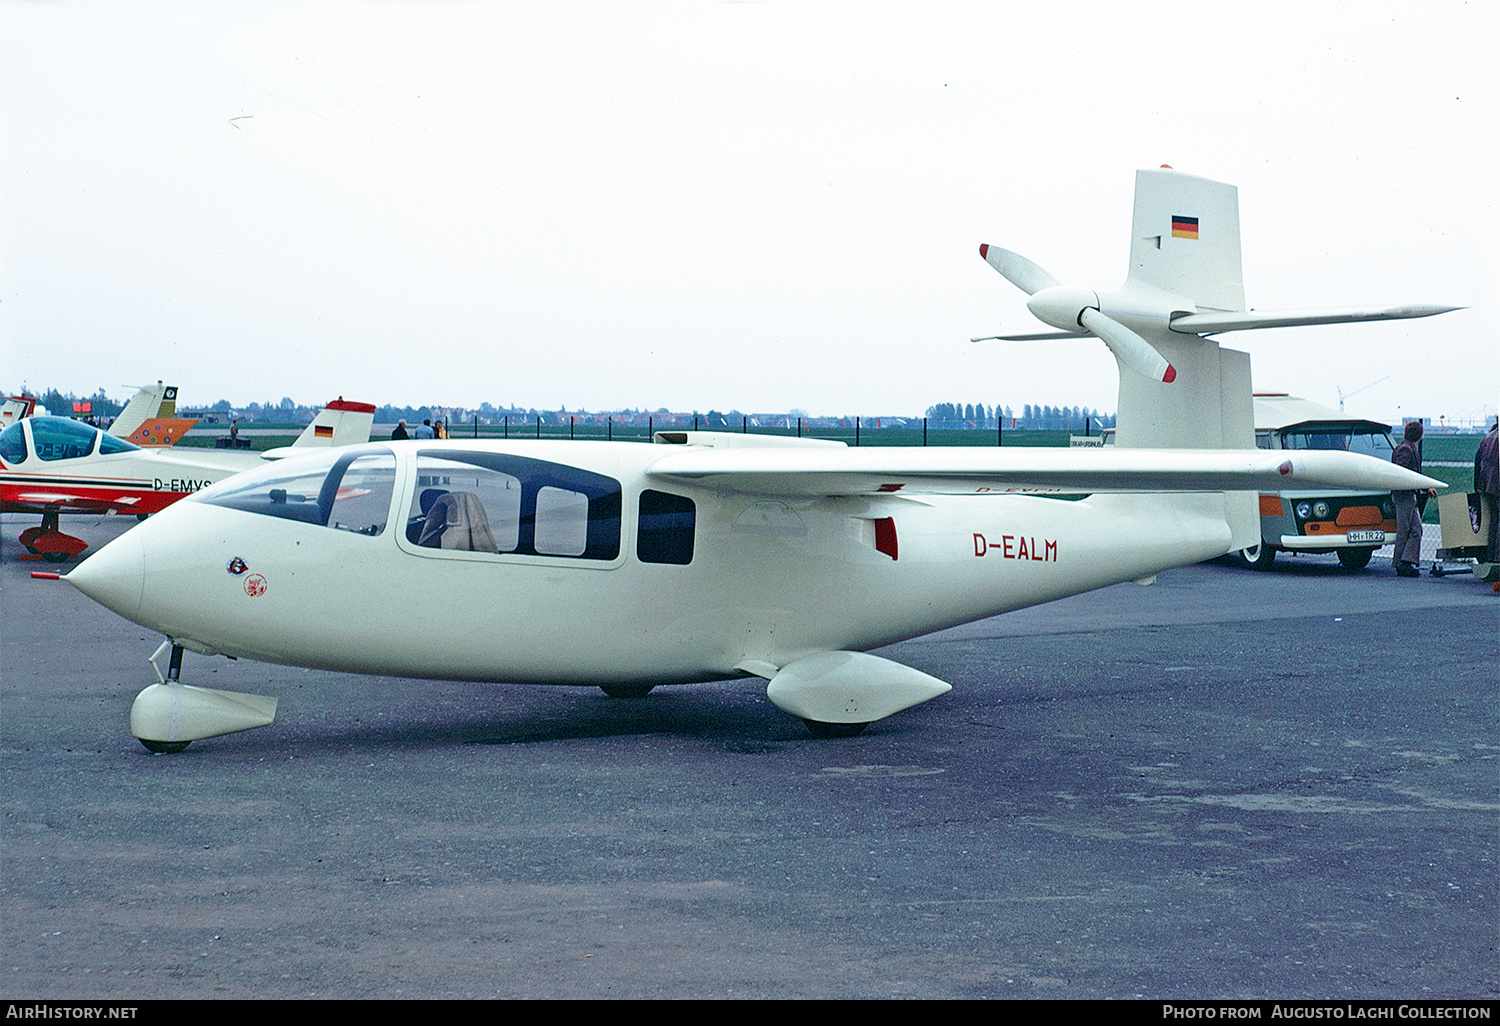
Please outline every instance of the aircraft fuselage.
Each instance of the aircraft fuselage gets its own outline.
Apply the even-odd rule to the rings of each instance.
[[[1026,495],[782,497],[731,492],[664,479],[648,471],[665,447],[628,443],[546,442],[415,442],[363,447],[335,463],[330,483],[230,485],[186,501],[128,534],[74,570],[69,579],[120,614],[197,650],[325,669],[429,678],[576,684],[667,683],[739,676],[747,664],[780,667],[807,655],[838,650],[862,651],[964,622],[1126,580],[1222,553],[1229,541],[1221,510],[1209,497],[1105,495],[1070,501]],[[488,505],[484,535],[452,548],[422,537],[434,492],[473,495]],[[327,510],[312,510],[321,489]]]

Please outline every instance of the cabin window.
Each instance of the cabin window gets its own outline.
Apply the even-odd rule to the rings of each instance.
[[[406,540],[421,549],[611,560],[620,552],[621,487],[615,479],[559,464],[507,454],[426,449],[418,453],[416,486],[407,515]]]
[[[390,450],[363,448],[335,448],[304,457],[292,457],[234,476],[220,484],[198,493],[190,500],[372,536],[384,533],[394,492],[395,460]]]
[[[583,493],[553,486],[544,486],[537,491],[536,510],[535,545],[539,554],[581,557],[587,546],[588,498]]]
[[[695,504],[690,498],[653,490],[644,490],[640,496],[637,541],[637,557],[641,562],[685,565],[690,563],[693,556],[695,524]]]

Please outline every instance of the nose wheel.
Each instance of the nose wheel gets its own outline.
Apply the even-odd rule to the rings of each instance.
[[[59,525],[60,520],[58,512],[50,511],[43,514],[43,520],[41,525],[27,529],[20,534],[19,539],[31,555],[21,558],[40,558],[51,563],[60,563],[75,557],[89,546],[86,542],[61,531]]]
[[[174,741],[144,737],[136,734],[137,739],[146,749],[154,754],[174,754],[185,750],[191,743],[191,739]],[[167,676],[163,679],[158,669],[159,683],[180,686],[180,673],[184,651],[182,646],[173,644],[171,651]],[[171,643],[169,638],[157,650],[149,660],[155,669],[155,659],[161,654],[161,649]],[[132,728],[135,724],[134,707],[132,713]]]
[[[148,686],[135,698],[130,715],[131,733],[153,754],[169,754],[183,751],[192,741],[269,725],[274,719],[278,699],[273,697],[189,686],[179,682],[183,648],[168,637],[150,658],[153,668],[165,648],[171,646],[171,656],[166,677],[157,669],[159,683]]]

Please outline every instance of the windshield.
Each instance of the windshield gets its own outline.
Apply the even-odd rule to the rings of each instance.
[[[366,446],[327,449],[308,456],[290,457],[232,477],[191,497],[199,502],[373,536],[383,533],[388,519],[395,478],[395,458],[388,448]]]
[[[1372,456],[1389,462],[1394,448],[1388,432],[1367,428],[1342,427],[1334,426],[1326,427],[1318,426],[1293,429],[1282,433],[1282,449],[1345,451]]]

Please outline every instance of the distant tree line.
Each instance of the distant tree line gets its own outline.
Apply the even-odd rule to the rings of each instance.
[[[75,404],[87,403],[89,407],[87,412],[79,411],[78,416],[85,419],[90,418],[102,420],[115,418],[123,408],[124,403],[111,400],[101,388],[91,396],[77,396],[71,393],[61,393],[55,387],[39,393],[34,393],[41,404],[51,413],[61,416],[74,416]]]
[[[1026,404],[1017,412],[1007,404],[939,403],[927,408],[925,416],[933,427],[984,429],[1011,429],[1084,431],[1087,417],[1090,431],[1115,426],[1115,416],[1090,408]],[[567,425],[571,418],[603,421],[604,414],[576,411],[497,406],[487,402],[468,410],[434,405],[413,406],[377,405],[375,421],[387,425],[404,419],[409,425],[435,419],[476,419],[483,425],[499,424],[507,418],[514,424],[542,422],[547,425]],[[203,407],[181,402],[178,410],[204,410],[224,418],[237,417],[252,421],[289,423],[308,422],[322,407],[299,404],[289,397],[237,407],[225,398]],[[74,415],[74,403],[87,402],[91,407],[86,415],[103,421],[117,417],[126,401],[112,400],[100,388],[91,396],[81,397],[52,388],[36,394],[48,411],[63,416]],[[655,411],[624,409],[613,411],[615,422],[647,421],[653,414],[661,424],[686,415],[661,409]],[[740,429],[745,416],[735,409],[726,414],[712,409],[701,417],[704,428]],[[809,417],[804,410],[768,416],[792,424],[799,416],[808,422],[854,420],[850,417]],[[758,425],[769,415],[761,414],[756,417]],[[894,424],[898,418],[884,418]],[[868,424],[878,418],[865,418]]]
[[[978,404],[939,403],[927,408],[928,421],[947,427],[970,427],[976,429],[994,429],[1000,420],[1000,427],[1035,430],[1061,430],[1084,431],[1086,417],[1092,430],[1115,426],[1115,414],[1101,414],[1098,410],[1078,406],[1024,405],[1018,415],[1011,406]]]

